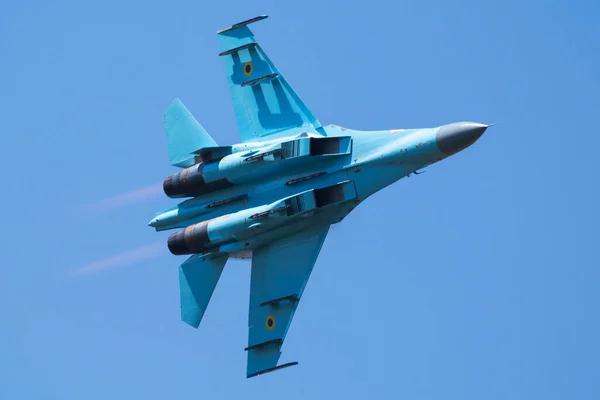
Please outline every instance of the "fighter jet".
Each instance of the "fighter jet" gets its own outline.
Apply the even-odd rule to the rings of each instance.
[[[186,200],[158,214],[149,224],[158,231],[180,228],[169,236],[167,245],[173,255],[190,255],[179,267],[181,315],[183,321],[195,328],[199,326],[228,258],[251,259],[251,270],[247,354],[247,378],[298,364],[294,362],[278,364],[283,342],[312,270],[331,225],[342,221],[358,204],[385,187],[470,146],[485,132],[487,125],[474,122],[459,122],[433,128],[359,131],[333,125],[323,126],[294,90],[258,44],[248,26],[268,16],[259,16],[221,30],[217,34],[242,143],[220,147],[179,100],[175,99],[164,114],[170,164],[183,169],[163,181],[164,192],[170,198]]]

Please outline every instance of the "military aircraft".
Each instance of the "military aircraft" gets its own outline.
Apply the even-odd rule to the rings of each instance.
[[[218,31],[218,38],[242,143],[220,147],[178,99],[174,100],[164,114],[170,164],[183,170],[163,180],[164,193],[171,198],[189,198],[179,204],[160,213],[148,224],[158,231],[181,228],[168,237],[168,249],[175,255],[191,255],[179,268],[181,319],[197,329],[228,258],[251,259],[247,369],[247,378],[298,364],[294,361],[278,365],[283,342],[316,260],[331,225],[339,222],[361,202],[383,188],[471,145],[484,133],[488,125],[472,122],[460,122],[433,128],[360,131],[320,123],[267,56],[247,26],[268,17],[259,16]]]

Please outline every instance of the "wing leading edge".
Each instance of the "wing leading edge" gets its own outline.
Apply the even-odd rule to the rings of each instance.
[[[277,365],[281,354],[281,348],[300,299],[329,229],[329,224],[314,226],[274,242],[253,252],[249,312],[249,326],[247,372],[248,378],[297,364],[296,362]]]
[[[234,25],[218,32],[218,40],[224,62],[235,113],[241,136],[243,142],[256,140],[260,141],[279,132],[296,128],[298,131],[309,130],[319,134],[326,135],[320,123],[277,69],[255,40],[253,34],[246,25],[267,18],[267,16],[261,16]]]

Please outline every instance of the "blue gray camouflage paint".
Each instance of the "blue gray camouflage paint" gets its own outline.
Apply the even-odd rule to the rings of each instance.
[[[360,203],[383,188],[471,145],[485,132],[487,125],[474,122],[460,122],[433,128],[372,131],[357,131],[333,125],[323,127],[256,42],[247,24],[267,18],[261,16],[219,31],[218,38],[242,143],[220,147],[179,100],[175,99],[164,114],[170,164],[183,169],[165,180],[163,187],[168,197],[188,199],[160,213],[148,224],[158,231],[179,229],[168,238],[168,246],[173,254],[190,256],[180,267],[181,318],[192,327],[198,327],[227,260],[231,257],[252,259],[249,318],[247,378],[297,364],[293,362],[279,364],[282,345],[297,306],[331,224],[338,223]]]

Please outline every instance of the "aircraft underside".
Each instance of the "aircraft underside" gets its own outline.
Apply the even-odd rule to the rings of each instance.
[[[472,122],[455,123],[435,128],[356,131],[332,125],[323,127],[255,40],[247,25],[267,18],[260,16],[231,26],[218,32],[219,43],[242,142],[229,146],[220,146],[197,121],[179,99],[174,100],[164,114],[170,164],[182,169],[165,179],[163,186],[166,195],[182,202],[158,214],[149,224],[158,231],[175,230],[168,238],[167,245],[172,254],[188,256],[179,269],[181,316],[183,321],[195,328],[199,326],[228,258],[251,259],[251,273],[247,353],[247,378],[298,364],[294,362],[279,364],[283,342],[330,226],[339,222],[361,202],[383,188],[471,145],[483,134],[487,126]]]

